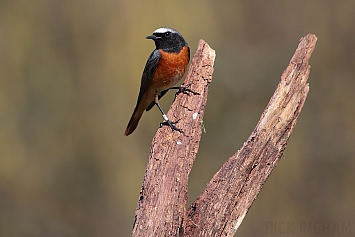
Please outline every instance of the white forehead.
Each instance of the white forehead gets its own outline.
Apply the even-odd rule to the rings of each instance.
[[[163,27],[156,29],[153,33],[153,34],[156,33],[165,33],[169,31],[170,32],[174,33],[178,33],[177,31],[171,28],[167,27]]]

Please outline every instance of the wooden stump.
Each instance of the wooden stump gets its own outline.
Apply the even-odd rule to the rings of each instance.
[[[135,215],[135,219],[132,236],[187,236],[191,237],[206,236],[233,236],[262,187],[282,156],[290,136],[306,99],[309,89],[307,81],[310,71],[309,60],[318,38],[310,34],[301,39],[299,45],[288,66],[282,75],[279,83],[256,127],[241,149],[228,159],[207,185],[205,189],[186,212],[188,177],[196,156],[202,131],[202,124],[209,86],[212,79],[215,52],[201,39],[184,83],[201,95],[191,95],[179,94],[168,113],[168,117],[174,120],[180,119],[177,125],[184,133],[174,132],[168,127],[160,128],[153,140],[149,159]]]

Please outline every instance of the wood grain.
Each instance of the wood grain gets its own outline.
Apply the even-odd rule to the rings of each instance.
[[[317,39],[314,35],[310,34],[301,39],[299,45],[288,66],[282,75],[279,83],[274,93],[262,115],[256,127],[241,149],[228,159],[207,185],[204,191],[191,206],[188,210],[188,217],[184,236],[198,237],[199,236],[233,236],[236,231],[242,222],[247,212],[269,176],[278,163],[282,155],[306,99],[309,89],[307,81],[310,72],[309,59],[315,47]]]

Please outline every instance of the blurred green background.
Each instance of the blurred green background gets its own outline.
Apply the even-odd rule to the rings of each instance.
[[[199,152],[190,177],[190,204],[225,160],[241,147],[255,126],[298,44],[299,39],[309,33],[317,34],[318,43],[311,59],[310,92],[284,156],[257,198],[235,236],[313,236],[317,234],[315,229],[303,232],[297,226],[304,222],[313,224],[324,223],[321,236],[340,236],[333,228],[326,228],[326,224],[346,223],[355,234],[355,29],[355,1],[340,0],[260,1],[251,0],[235,1],[171,1],[47,0],[2,0],[0,7],[0,236],[130,236],[136,206],[152,139],[162,119],[157,108],[144,114],[136,131],[130,137],[124,137],[123,133],[136,103],[142,72],[146,61],[154,46],[153,42],[144,38],[160,26],[169,26],[180,31],[189,43],[193,55],[199,39],[205,39],[217,53],[214,73],[204,120],[207,133],[203,134]],[[163,109],[168,110],[174,93],[170,92],[162,101]],[[295,223],[294,229],[287,231],[285,223]]]

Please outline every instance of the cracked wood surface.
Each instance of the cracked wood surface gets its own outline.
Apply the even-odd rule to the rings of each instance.
[[[310,71],[309,60],[315,46],[317,38],[310,34],[302,38],[288,66],[282,75],[279,83],[275,91],[261,117],[256,127],[241,149],[228,159],[207,185],[204,191],[191,206],[187,211],[186,226],[184,236],[198,237],[199,236],[233,236],[236,231],[242,222],[247,212],[269,176],[278,163],[282,155],[306,99],[309,89],[307,81]]]

